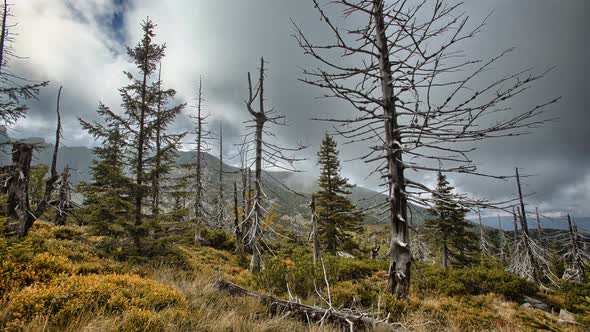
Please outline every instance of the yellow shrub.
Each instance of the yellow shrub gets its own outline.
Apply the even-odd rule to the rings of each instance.
[[[125,314],[123,320],[122,324],[118,330],[121,332],[139,332],[150,331],[154,332],[159,331],[164,331],[164,327],[160,318],[158,314],[152,310],[148,310],[137,308],[133,308]]]
[[[38,284],[24,289],[16,294],[8,304],[10,315],[9,320],[14,324],[29,320],[36,315],[51,315],[51,322],[64,323],[84,312],[97,310],[101,312],[117,314],[132,308],[151,310],[158,310],[184,303],[184,299],[177,290],[152,280],[142,278],[136,275],[113,275],[100,275],[72,276],[54,281],[48,284]]]

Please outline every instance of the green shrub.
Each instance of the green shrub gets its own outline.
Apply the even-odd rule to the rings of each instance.
[[[203,243],[204,245],[212,247],[216,249],[223,250],[231,251],[235,250],[235,240],[233,236],[222,230],[208,229],[206,228],[202,230],[202,236],[204,240]]]
[[[378,289],[367,280],[362,280],[358,282],[346,281],[340,282],[331,287],[331,294],[333,305],[336,307],[341,307],[352,308],[356,307],[367,308],[378,302],[379,294]]]
[[[503,295],[507,298],[513,300],[518,300],[524,295],[535,295],[538,291],[538,286],[531,282],[522,278],[516,276],[503,269],[485,266],[476,266],[465,268],[446,270],[432,266],[427,266],[421,265],[418,269],[417,273],[416,292],[421,295],[430,294],[453,296],[476,295],[491,293],[495,293]]]
[[[560,284],[560,289],[558,294],[563,300],[566,309],[574,313],[578,321],[583,324],[590,327],[590,284],[582,284],[574,282],[565,281]]]

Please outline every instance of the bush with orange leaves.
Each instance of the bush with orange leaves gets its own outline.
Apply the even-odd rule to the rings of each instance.
[[[10,313],[7,326],[15,328],[24,323],[29,321],[37,315],[48,315],[53,323],[65,323],[86,312],[99,312],[107,315],[111,314],[118,315],[131,309],[138,309],[152,311],[157,311],[183,304],[186,300],[176,289],[158,282],[135,275],[124,275],[112,274],[110,275],[78,275],[57,279],[47,284],[40,283],[26,288],[16,294],[8,303],[8,309]]]

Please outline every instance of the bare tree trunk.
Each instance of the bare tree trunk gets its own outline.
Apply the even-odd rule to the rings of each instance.
[[[261,232],[260,228],[264,219],[263,210],[261,205],[263,196],[262,185],[262,159],[263,129],[267,118],[264,112],[264,59],[261,57],[261,62],[259,84],[259,95],[260,107],[259,111],[255,113],[255,127],[256,129],[255,136],[255,194],[253,204],[254,213],[251,231],[251,246],[253,253],[250,265],[250,270],[254,273],[260,272],[261,268],[261,253],[260,240]]]
[[[57,161],[59,150],[60,141],[62,133],[61,117],[60,108],[61,92],[63,87],[61,85],[58,91],[57,106],[56,104],[57,121],[57,125],[55,137],[55,143],[50,170],[50,178],[46,181],[44,197],[42,201],[39,203],[35,212],[35,217],[40,218],[49,206],[51,201],[51,197],[55,189],[55,182],[59,179],[59,175],[57,172]]]
[[[238,195],[237,184],[238,183],[234,182],[234,224],[235,230],[236,246],[239,252],[239,253],[243,253],[243,247],[242,243],[243,243],[241,230],[240,229],[240,216],[238,202]]]
[[[402,150],[400,133],[398,129],[396,105],[394,101],[395,95],[393,89],[393,74],[391,70],[391,63],[389,57],[389,51],[386,28],[384,20],[384,0],[373,0],[373,17],[375,21],[375,38],[379,59],[379,70],[383,98],[385,141],[386,147],[387,177],[389,192],[389,209],[391,229],[391,253],[387,287],[388,291],[395,294],[397,298],[404,299],[409,295],[411,258],[407,218],[406,199],[404,195],[405,187],[404,169],[402,162]]]
[[[218,212],[218,217],[217,224],[218,222],[218,227],[223,228],[225,220],[225,212],[224,191],[224,187],[223,182],[224,184],[223,171],[223,128],[220,120],[219,127],[219,177],[218,206],[219,211]]]
[[[139,229],[143,223],[143,215],[142,211],[144,191],[143,185],[144,177],[144,153],[146,136],[146,117],[148,112],[147,105],[147,90],[148,68],[149,57],[147,56],[150,44],[146,42],[144,51],[146,55],[143,65],[143,77],[141,89],[140,117],[138,125],[139,129],[137,151],[136,179],[135,202],[135,222],[134,241],[139,254],[142,250],[141,241],[141,236],[143,232]]]
[[[498,213],[498,223],[500,234],[499,232],[500,238],[500,242],[499,246],[500,246],[499,250],[500,255],[500,259],[503,263],[506,259],[505,254],[505,247],[506,243],[505,236],[504,232],[502,228],[501,219],[500,215]]]
[[[580,252],[580,247],[579,247],[577,231],[572,224],[571,216],[568,214],[567,216],[569,228],[573,250],[574,264],[577,273],[578,281],[583,284],[586,283],[584,266]]]
[[[7,197],[7,206],[8,218],[6,222],[4,231],[7,236],[15,236],[21,238],[26,236],[34,221],[34,217],[30,213],[29,208],[28,187],[30,175],[30,167],[33,150],[33,146],[29,144],[19,143],[14,143],[12,153],[12,170],[8,186]]]
[[[449,255],[448,248],[446,241],[443,243],[442,250],[442,268],[444,269],[448,269],[449,267],[448,263],[449,259]]]
[[[373,260],[377,260],[380,249],[380,247],[378,244],[377,239],[375,236],[374,242],[374,246],[371,250],[371,259]]]
[[[514,233],[513,231],[514,239],[515,244],[518,240],[518,230],[517,221],[518,219],[516,211],[514,207],[513,208],[513,221]]]
[[[520,206],[520,221],[522,230],[523,238],[523,242],[533,270],[532,273],[533,281],[538,282],[540,281],[539,268],[534,254],[532,251],[529,234],[527,221],[526,216],[526,212],[523,198],[521,185],[519,172],[517,167],[516,169],[516,174],[518,190]]]
[[[70,184],[69,177],[69,168],[67,164],[61,176],[61,180],[59,194],[59,202],[57,207],[55,224],[59,226],[65,226],[69,208],[71,204]]]
[[[316,211],[316,205],[315,192],[312,196],[310,205],[311,213],[312,232],[313,256],[313,262],[315,266],[320,258],[321,253],[320,251],[320,247],[318,235],[318,230],[317,219],[318,217]]]
[[[8,31],[7,20],[9,7],[8,6],[7,0],[4,0],[3,7],[2,22],[2,26],[0,38],[0,76],[2,73],[2,71],[4,63],[4,55],[5,51],[6,39],[8,36]]]
[[[544,248],[543,231],[542,226],[540,220],[540,216],[538,207],[536,207],[536,212],[537,230],[537,236],[539,240],[539,242]]]
[[[202,153],[203,127],[202,106],[203,99],[202,92],[202,79],[200,79],[199,84],[197,112],[197,116],[196,121],[197,121],[196,140],[196,183],[195,202],[194,206],[195,212],[195,218],[199,224],[203,216],[202,209],[202,194],[203,190],[202,185],[202,159],[201,161]]]
[[[161,134],[161,128],[160,124],[161,118],[162,99],[161,88],[161,63],[160,61],[158,76],[158,96],[156,118],[155,120],[157,125],[155,126],[156,131],[155,136],[156,149],[155,154],[155,165],[154,163],[155,172],[154,177],[152,183],[152,207],[151,205],[152,214],[155,215],[159,214],[160,198],[160,179],[161,157],[161,143],[162,139]]]

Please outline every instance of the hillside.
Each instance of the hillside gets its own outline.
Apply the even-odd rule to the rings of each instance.
[[[147,259],[130,256],[122,252],[109,254],[104,248],[106,238],[88,235],[87,229],[74,226],[58,227],[36,221],[31,234],[23,240],[11,240],[0,237],[0,327],[9,331],[339,331],[344,329],[328,324],[307,324],[292,313],[275,311],[252,298],[236,298],[215,288],[213,283],[220,278],[236,283],[260,294],[267,294],[287,299],[292,295],[304,303],[320,305],[321,299],[330,297],[335,309],[351,308],[370,311],[374,317],[389,317],[399,331],[470,330],[535,331],[541,329],[556,331],[580,331],[584,328],[561,321],[557,315],[520,305],[525,295],[539,298],[555,307],[563,306],[580,313],[573,305],[580,299],[565,293],[543,294],[534,285],[509,274],[489,261],[485,266],[444,271],[433,266],[418,264],[415,270],[416,280],[409,302],[399,302],[381,291],[385,281],[386,260],[351,260],[328,256],[324,256],[330,289],[323,286],[323,273],[312,267],[308,251],[298,244],[282,244],[281,256],[267,261],[265,273],[255,277],[242,267],[247,257],[235,256],[232,243],[216,241],[208,235],[199,247],[179,239],[167,250]],[[166,227],[166,234],[182,235],[183,231]],[[310,276],[316,279],[316,293],[308,280]],[[379,309],[369,307],[377,298],[381,305]]]
[[[311,192],[318,190],[316,179],[304,173],[276,172],[268,172],[264,171],[263,176],[265,184],[271,188],[265,193],[276,202],[280,213],[301,220],[302,216],[309,214],[308,208]],[[72,170],[71,180],[74,185],[83,181],[90,181],[91,177],[89,171],[94,155],[91,149],[86,147],[62,147],[58,158],[57,165],[58,170],[63,169],[67,164]],[[204,173],[204,179],[208,187],[209,200],[212,200],[217,191],[219,164],[219,159],[208,153],[203,153]],[[368,208],[373,206],[377,203],[385,200],[387,196],[360,186],[355,186],[352,190],[350,197],[360,208]],[[36,150],[33,160],[33,165],[42,164],[51,164],[54,145],[45,143],[42,138],[29,138],[24,141],[36,143],[40,148]],[[231,188],[234,181],[241,185],[241,176],[237,167],[223,163],[224,180],[227,188]],[[194,163],[195,157],[195,152],[178,151],[177,165]],[[420,223],[424,217],[423,209],[413,206],[413,222]],[[0,154],[0,165],[7,165],[10,161],[10,154],[6,151]],[[379,218],[370,213],[368,214],[365,223],[374,224],[379,222]],[[181,170],[176,170],[175,175],[182,175]],[[231,196],[231,192],[227,189],[226,196]],[[301,193],[304,197],[294,193]]]

